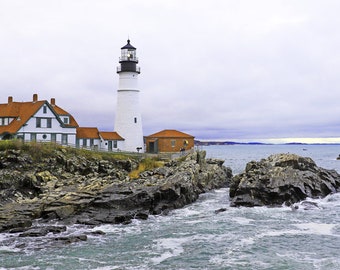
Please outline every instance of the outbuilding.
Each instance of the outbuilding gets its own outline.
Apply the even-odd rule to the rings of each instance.
[[[151,153],[163,153],[168,152],[172,153],[190,150],[194,148],[194,136],[185,133],[180,131],[174,130],[170,130],[166,129],[148,136],[145,136],[146,152]]]

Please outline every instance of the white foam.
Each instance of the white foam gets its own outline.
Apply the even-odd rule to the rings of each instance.
[[[312,223],[303,223],[293,225],[295,226],[300,229],[301,229],[303,234],[307,234],[326,235],[334,235],[332,231],[337,224],[316,223],[315,223],[311,222]]]
[[[184,237],[186,238],[163,238],[156,240],[155,248],[156,250],[161,252],[160,256],[158,256],[151,258],[151,262],[154,264],[159,264],[165,260],[172,257],[178,256],[184,252],[183,244],[188,241],[189,237]]]
[[[231,219],[241,225],[247,225],[254,221],[253,219],[250,219],[242,217],[235,217]]]
[[[0,252],[3,253],[14,253],[22,251],[20,249],[8,246],[0,246]]]
[[[106,224],[98,226],[94,228],[93,227],[93,231],[99,230],[104,232],[108,234],[119,234],[119,235],[123,233],[137,233],[141,230],[138,224],[133,224],[133,223],[128,225],[114,224]],[[135,225],[137,226],[134,226]]]

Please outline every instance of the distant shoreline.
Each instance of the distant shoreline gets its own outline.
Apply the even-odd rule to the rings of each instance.
[[[244,142],[225,141],[205,141],[195,140],[195,145],[197,146],[201,146],[220,145],[340,145],[340,143],[302,143],[298,142],[280,143],[270,143],[252,142],[248,142],[242,143]]]

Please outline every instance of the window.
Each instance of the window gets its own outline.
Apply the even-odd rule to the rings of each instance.
[[[47,128],[51,128],[52,126],[52,119],[51,118],[47,118]]]
[[[47,135],[45,134],[43,134],[42,137],[44,140],[47,139]]]
[[[79,148],[80,146],[80,144],[79,139],[76,139],[76,148]]]
[[[86,147],[87,145],[87,139],[83,139],[83,147]]]
[[[90,146],[92,147],[94,144],[94,139],[90,139]]]
[[[171,147],[175,147],[176,143],[176,140],[171,140]]]
[[[36,133],[32,133],[30,134],[31,138],[30,140],[32,141],[36,141]]]
[[[137,117],[134,118],[134,123],[137,123]]]
[[[56,135],[57,134],[53,133],[51,135],[51,142],[56,142]]]
[[[113,148],[117,148],[117,141],[115,139],[113,142]]]
[[[46,114],[47,112],[47,106],[45,104],[43,107],[43,113]]]
[[[37,128],[41,128],[41,118],[36,118],[36,126]]]
[[[68,124],[69,122],[69,118],[68,117],[64,117],[63,120],[64,124]]]
[[[67,134],[62,134],[62,143],[63,145],[67,145],[68,143],[68,138]]]

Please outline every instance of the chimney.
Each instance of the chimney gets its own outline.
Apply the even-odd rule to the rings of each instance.
[[[13,97],[12,96],[8,96],[8,104],[12,103],[13,101]]]
[[[50,104],[53,106],[55,106],[55,98],[51,98]]]
[[[33,102],[37,102],[38,100],[38,95],[37,94],[33,94]]]

